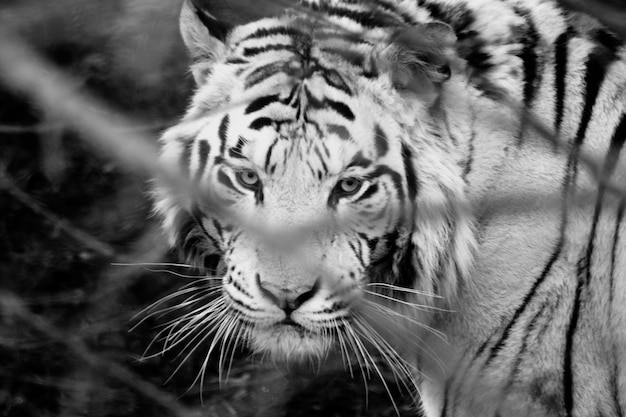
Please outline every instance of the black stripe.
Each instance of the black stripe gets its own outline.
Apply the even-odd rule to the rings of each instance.
[[[358,203],[369,198],[377,192],[379,187],[377,183],[373,183],[370,187],[366,189],[366,191],[361,194],[358,199],[354,200],[354,203]]]
[[[624,113],[611,139],[610,145],[604,160],[603,169],[602,181],[608,181],[612,175],[626,138],[626,119]],[[588,286],[591,278],[591,266],[597,227],[601,212],[603,200],[606,189],[605,183],[601,183],[599,189],[594,210],[591,229],[586,254],[587,273],[585,279],[585,285]]]
[[[623,113],[611,139],[610,147],[605,158],[603,179],[608,181],[614,170],[616,164],[625,142],[626,142],[626,113]]]
[[[248,89],[264,81],[274,75],[280,72],[285,72],[289,73],[289,62],[272,62],[272,63],[264,65],[253,70],[246,76],[245,81],[244,88]]]
[[[276,27],[265,28],[261,28],[243,38],[239,43],[239,44],[245,41],[257,38],[273,36],[278,35],[282,35],[294,37],[300,37],[306,35],[293,27],[281,26],[274,26]]]
[[[227,139],[227,132],[229,125],[229,115],[227,114],[222,118],[218,131],[218,136],[220,140],[220,155],[223,156],[225,151],[225,146]]]
[[[402,145],[402,155],[407,184],[408,193],[410,201],[415,201],[416,196],[418,192],[418,179],[414,167],[412,159],[412,153],[408,146],[404,142]]]
[[[378,158],[380,158],[386,155],[389,149],[388,139],[384,132],[377,123],[375,126],[375,131],[374,136],[376,149]]]
[[[589,54],[586,67],[585,82],[585,102],[573,147],[568,160],[568,168],[572,174],[569,181],[575,188],[576,182],[579,151],[586,136],[586,131],[591,118],[596,99],[603,81],[609,61],[613,59],[613,55],[607,56],[605,48],[599,48]],[[567,415],[571,417],[574,404],[573,356],[572,349],[579,318],[581,297],[583,288],[590,278],[589,264],[593,248],[592,245],[593,233],[595,233],[595,224],[594,224],[588,247],[584,256],[579,260],[578,269],[578,278],[569,325],[567,329],[563,371],[564,401]],[[599,208],[594,213],[594,220],[599,213]]]
[[[368,168],[371,166],[372,162],[371,160],[363,156],[362,151],[358,151],[352,158],[349,164],[348,163],[348,167],[355,167]]]
[[[563,387],[564,403],[567,417],[571,417],[574,405],[573,354],[574,340],[579,318],[581,303],[581,298],[583,286],[583,275],[587,274],[588,266],[585,256],[578,261],[578,278],[569,325],[567,330],[564,355],[563,378]]]
[[[610,282],[611,291],[609,293],[609,304],[612,308],[613,299],[615,292],[615,269],[617,257],[617,251],[618,243],[620,239],[620,229],[623,219],[626,203],[625,201],[622,201],[617,209],[617,213],[615,225],[615,231],[612,245],[611,254]]]
[[[341,125],[334,124],[330,124],[327,126],[327,130],[329,134],[333,134],[337,135],[340,139],[345,140],[350,140],[351,136],[347,128]]]
[[[213,225],[217,232],[220,237],[222,237],[223,233],[223,228],[221,224],[218,220],[214,219],[212,219],[212,221]]]
[[[522,302],[515,311],[511,319],[503,331],[499,339],[492,347],[484,366],[488,366],[499,353],[505,345],[509,337],[513,327],[530,304],[537,292],[539,287],[543,283],[550,272],[554,264],[560,255],[564,244],[566,227],[567,227],[568,217],[567,195],[569,190],[570,168],[566,166],[566,171],[562,194],[562,212],[558,239],[546,264],[540,275],[534,282],[530,290],[525,296]]]
[[[474,144],[476,135],[475,124],[475,117],[472,117],[472,126],[471,135],[469,139],[468,150],[468,156],[464,164],[462,176],[465,181],[471,171],[473,164],[475,148]]]
[[[555,42],[555,56],[554,79],[555,101],[555,117],[554,130],[557,135],[560,134],[564,111],[565,85],[568,62],[568,48],[571,35],[571,28],[559,35]]]
[[[609,299],[609,311],[613,311],[613,298],[615,291],[615,269],[618,243],[620,239],[620,229],[623,219],[624,212],[626,205],[626,201],[621,201],[619,208],[618,206],[615,226],[615,230],[611,252],[610,286]],[[613,345],[613,349],[614,367],[611,374],[610,384],[612,388],[612,395],[618,417],[623,417],[624,413],[621,407],[618,376],[620,375],[620,362],[617,357],[617,346]]]
[[[613,172],[626,140],[626,114],[622,114],[620,121],[613,135],[609,149],[605,158],[603,180],[608,181]],[[619,238],[619,228],[621,223],[624,210],[624,201],[622,201],[618,209],[612,248],[610,276],[611,288],[609,295],[609,305],[612,305],[613,295],[614,295],[615,267],[615,263],[617,250],[617,246]]]
[[[241,58],[235,57],[234,58],[230,58],[225,61],[227,63],[225,64],[238,65],[247,64],[250,62]]]
[[[257,55],[263,53],[273,51],[279,51],[283,50],[292,52],[297,53],[297,52],[294,46],[290,44],[273,44],[271,45],[267,45],[260,47],[252,47],[244,48],[243,55],[249,57]]]
[[[605,76],[610,61],[614,59],[614,55],[608,55],[605,48],[599,48],[592,51],[589,55],[587,60],[585,78],[585,90],[584,105],[578,129],[575,137],[574,144],[576,162],[573,166],[573,183],[576,183],[579,149],[586,135],[587,128],[591,119],[596,100]]]
[[[295,107],[299,105],[299,100],[295,99],[297,98],[297,94],[300,88],[301,84],[297,83],[294,83],[293,87],[292,87],[288,96],[283,100],[282,101],[283,104],[287,104],[291,106],[291,107]]]
[[[229,148],[229,156],[239,159],[245,159],[242,148],[247,142],[247,141],[244,137],[240,136],[239,135],[236,145],[233,147]]]
[[[250,125],[249,128],[253,130],[257,130],[257,131],[269,126],[272,126],[273,122],[274,121],[270,118],[266,117],[256,118]]]
[[[315,109],[326,109],[329,107],[336,112],[348,120],[353,121],[355,117],[351,110],[346,104],[326,98],[320,100],[311,94],[310,90],[305,85],[304,90],[307,100],[308,107]]]
[[[278,139],[275,139],[273,143],[270,145],[266,154],[265,163],[264,167],[265,171],[267,171],[270,163],[273,150],[275,146],[278,142]]]
[[[550,317],[546,318],[545,313],[548,308],[555,301],[551,299],[545,299],[533,317],[528,323],[524,331],[520,347],[514,357],[515,359],[506,383],[503,394],[505,397],[515,381],[516,377],[519,373],[521,364],[528,347],[529,338],[532,336],[539,319],[543,318],[550,323],[551,319]]]
[[[324,172],[328,172],[328,168],[324,160],[324,158],[320,150],[319,151],[319,146],[315,146],[315,152],[319,159],[322,166],[322,168]]]
[[[449,377],[446,381],[444,389],[444,401],[443,403],[441,412],[440,417],[447,417],[448,400],[450,388],[450,386],[452,383],[450,378]]]
[[[343,92],[347,95],[352,96],[352,91],[342,77],[337,71],[321,67],[320,65],[316,65],[320,70],[320,72],[326,83],[330,86]]]
[[[351,121],[355,120],[355,116],[347,105],[341,102],[336,101],[329,99],[325,99],[324,102],[335,111],[341,115],[345,118]]]
[[[539,38],[536,28],[529,11],[516,8],[517,13],[526,20],[528,27],[525,36],[521,57],[523,61],[524,76],[523,97],[524,105],[529,109],[531,105],[535,94],[535,82],[539,83],[538,77],[541,73],[539,67],[538,56],[536,50]]]
[[[210,235],[204,226],[202,220],[205,217],[202,212],[200,208],[196,205],[191,208],[190,213],[197,225],[201,230],[206,238],[210,241],[216,251],[220,251],[220,246],[218,241]],[[202,249],[201,245],[198,249]]]
[[[365,262],[363,255],[363,252],[362,241],[357,241],[358,245],[358,247],[353,247],[353,244],[350,240],[348,243],[351,248],[358,254],[357,258],[361,267],[364,268],[366,267]],[[363,235],[359,237],[363,238]]]
[[[391,179],[396,190],[398,194],[398,198],[401,204],[403,204],[405,199],[405,193],[404,193],[402,177],[398,172],[394,171],[391,167],[384,165],[380,165],[370,174],[370,178],[376,178],[388,175]]]
[[[217,176],[217,180],[225,186],[239,194],[245,194],[239,190],[233,183],[228,175],[227,175],[220,169],[218,172]]]
[[[195,179],[194,180],[196,183],[199,182],[206,168],[209,152],[210,154],[210,144],[205,140],[199,140],[199,149],[198,151],[200,160],[197,171],[195,175]]]
[[[249,114],[258,111],[272,103],[279,101],[279,97],[276,93],[275,95],[270,95],[264,96],[257,98],[251,102],[249,104],[246,108],[244,114]]]
[[[264,201],[264,196],[263,187],[259,186],[255,191],[255,196],[256,204],[258,205],[263,203]]]

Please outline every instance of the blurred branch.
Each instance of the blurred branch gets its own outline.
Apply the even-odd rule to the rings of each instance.
[[[178,173],[170,171],[159,164],[159,151],[155,140],[138,133],[135,125],[119,114],[110,110],[108,106],[91,96],[78,90],[76,83],[48,62],[43,59],[18,37],[0,29],[0,73],[1,79],[9,88],[28,97],[48,112],[64,122],[66,126],[80,132],[82,138],[95,148],[123,164],[125,168],[148,176],[159,177],[167,183],[185,186]]]
[[[65,125],[61,123],[44,123],[40,124],[27,126],[12,125],[0,124],[0,134],[22,134],[39,133],[57,130],[65,127]],[[173,120],[171,121],[163,121],[145,124],[134,124],[128,128],[127,133],[138,132],[148,132],[156,130],[160,130],[168,127],[177,122]]]
[[[4,292],[0,296],[0,310],[5,320],[16,319],[23,322],[55,342],[65,346],[71,353],[75,357],[94,369],[117,380],[163,407],[178,417],[197,417],[198,413],[179,404],[176,398],[170,394],[158,389],[121,365],[104,357],[95,354],[78,338],[74,335],[68,334],[60,330],[41,316],[34,314],[24,307],[22,300],[15,295]]]

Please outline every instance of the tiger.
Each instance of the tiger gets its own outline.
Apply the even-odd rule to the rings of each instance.
[[[181,345],[227,361],[235,346],[247,346],[251,351],[278,362],[316,361],[334,353],[364,375],[382,375],[380,366],[388,366],[399,381],[407,381],[420,399],[416,411],[426,416],[623,416],[626,411],[626,228],[624,219],[626,160],[622,152],[626,138],[626,49],[622,40],[593,17],[567,9],[550,0],[322,0],[278,1],[242,8],[235,2],[184,1],[180,17],[181,35],[191,58],[195,89],[185,116],[161,136],[161,164],[185,179],[179,183],[156,179],[154,205],[170,245],[195,265],[206,269],[206,278],[186,293],[192,308],[167,329],[170,346]]]

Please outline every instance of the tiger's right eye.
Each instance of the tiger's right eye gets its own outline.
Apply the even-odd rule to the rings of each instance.
[[[362,184],[362,181],[358,179],[353,177],[348,177],[350,178],[345,178],[339,181],[336,187],[337,193],[338,191],[341,195],[348,196],[354,194],[359,190]]]
[[[254,171],[248,170],[243,170],[236,173],[236,177],[241,185],[247,188],[254,189],[259,187],[260,183],[260,179],[258,175]]]

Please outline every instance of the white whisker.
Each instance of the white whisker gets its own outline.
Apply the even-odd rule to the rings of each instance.
[[[397,299],[393,297],[375,292],[373,291],[363,290],[365,293],[379,297],[401,304],[406,305],[415,309],[425,311],[429,311],[454,312],[454,311],[437,307],[419,304],[413,303],[403,300]]]
[[[428,331],[440,338],[443,342],[448,343],[447,336],[442,332],[420,321],[403,314],[394,310],[389,307],[377,303],[369,300],[365,300],[367,304],[377,309],[382,313],[399,317]]]
[[[387,283],[371,282],[373,283],[367,283],[366,286],[370,287],[380,287],[387,288],[391,289],[395,291],[410,293],[424,296],[429,297],[443,299],[443,297],[437,294],[430,293],[414,289],[406,288]]]
[[[380,369],[377,365],[376,362],[365,346],[364,346],[362,341],[357,336],[357,342],[362,346],[362,350],[365,354],[371,365],[374,371],[380,379],[389,397],[393,407],[396,412],[398,416],[400,415],[399,410],[388,385]],[[357,316],[354,316],[356,324],[360,324]]]
[[[346,331],[347,340],[355,354],[363,380],[366,398],[365,397],[366,409],[369,401],[369,389],[368,380],[370,377],[370,367],[364,352],[363,353],[364,346],[363,346],[354,330],[348,321],[342,318],[343,326]]]

